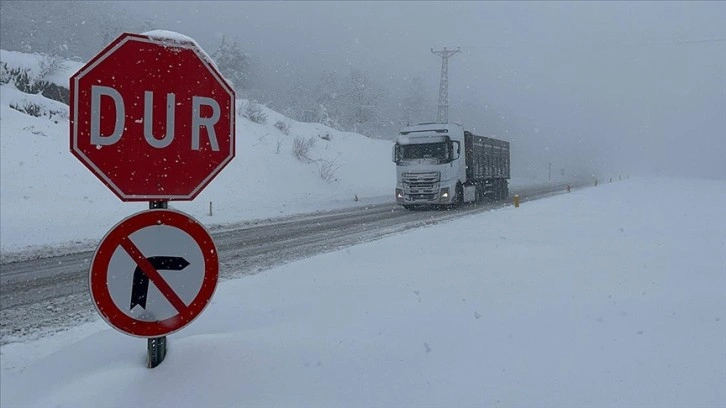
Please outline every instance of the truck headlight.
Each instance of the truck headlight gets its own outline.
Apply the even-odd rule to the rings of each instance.
[[[396,198],[398,199],[402,199],[404,198],[403,191],[402,189],[396,189]]]
[[[440,194],[441,199],[448,199],[449,197],[449,189],[448,187],[446,188],[442,188]]]

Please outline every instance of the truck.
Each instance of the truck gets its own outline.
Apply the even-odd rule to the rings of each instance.
[[[459,123],[423,123],[401,128],[393,148],[392,159],[396,166],[397,181],[395,191],[396,203],[408,209],[416,207],[451,207],[470,202],[501,200],[507,198],[509,193],[508,182],[510,178],[510,142],[477,135],[465,130]]]

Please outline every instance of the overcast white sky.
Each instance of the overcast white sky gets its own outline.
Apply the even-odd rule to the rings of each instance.
[[[450,60],[450,119],[459,120],[471,128],[487,128],[479,116],[463,107],[468,103],[481,107],[488,104],[517,117],[518,128],[503,137],[540,147],[555,146],[560,154],[569,145],[572,157],[556,158],[564,162],[593,149],[599,150],[603,166],[629,171],[668,174],[710,175],[726,179],[726,6],[726,2],[205,2],[149,2],[137,11],[169,24],[170,29],[190,35],[206,47],[214,47],[220,34],[239,38],[242,47],[266,66],[290,65],[313,78],[324,69],[337,69],[345,74],[349,66],[364,68],[391,90],[407,88],[406,79],[418,73],[424,77],[435,101],[438,89],[440,61],[429,49],[461,46],[463,52]]]
[[[106,6],[120,6],[142,18],[150,29],[165,29],[187,34],[213,53],[222,35],[235,39],[258,63],[254,97],[280,110],[288,106],[284,96],[295,86],[313,88],[322,71],[336,70],[343,77],[352,67],[366,71],[387,94],[382,107],[388,127],[372,136],[391,140],[402,123],[400,105],[411,78],[419,74],[426,84],[431,121],[435,119],[441,59],[430,53],[430,48],[461,47],[462,53],[451,58],[450,68],[449,118],[480,134],[502,138],[512,143],[512,158],[518,169],[531,174],[546,174],[549,162],[555,170],[568,168],[574,174],[611,173],[726,177],[726,2],[472,2],[387,2],[335,1],[313,2],[219,2],[161,1],[157,2],[107,2]],[[104,7],[101,2],[53,3],[55,6],[99,11],[88,15],[83,23],[69,26],[62,35],[102,38],[98,27],[103,25]],[[14,38],[7,30],[13,20],[5,21],[3,41],[13,50],[29,33],[46,34],[59,27],[50,16],[34,20],[32,7],[16,19],[33,28]],[[113,30],[139,30],[139,19],[119,18]],[[6,20],[10,16],[13,2],[3,2]],[[36,6],[47,11],[50,3],[36,2]]]

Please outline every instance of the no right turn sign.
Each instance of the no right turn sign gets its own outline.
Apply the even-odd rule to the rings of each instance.
[[[151,338],[168,335],[186,326],[201,313],[210,301],[216,287],[219,267],[217,251],[211,236],[199,222],[190,216],[178,211],[165,209],[154,209],[135,214],[123,220],[110,230],[97,249],[91,264],[89,283],[93,303],[104,320],[119,331],[133,336]]]

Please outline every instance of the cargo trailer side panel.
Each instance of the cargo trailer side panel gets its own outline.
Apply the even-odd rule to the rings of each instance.
[[[491,138],[475,135],[469,132],[465,132],[465,144],[466,172],[467,180],[471,182],[476,182],[494,179],[510,179],[510,155],[509,142]]]

